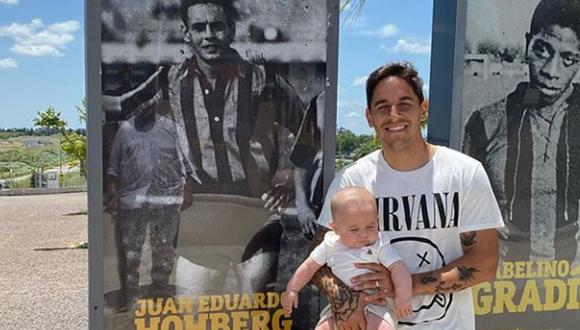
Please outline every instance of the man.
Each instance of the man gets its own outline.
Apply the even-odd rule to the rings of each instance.
[[[500,213],[486,175],[480,163],[451,149],[426,143],[421,134],[421,122],[426,120],[427,109],[422,90],[422,82],[414,68],[408,63],[395,63],[380,67],[369,76],[366,87],[367,99],[366,119],[382,143],[382,149],[369,154],[339,172],[329,188],[319,220],[320,224],[327,227],[331,218],[329,200],[338,189],[349,186],[362,186],[372,192],[376,199],[379,211],[379,229],[388,232],[393,246],[400,254],[413,276],[413,315],[398,322],[398,329],[474,329],[474,314],[470,286],[494,277],[498,261],[497,228],[503,225]],[[332,308],[332,316],[339,329],[366,329],[362,312],[366,304],[372,302],[379,303],[384,298],[394,296],[389,272],[379,264],[360,264],[356,267],[368,269],[370,273],[354,277],[351,282],[357,290],[378,289],[378,293],[369,297],[364,291],[350,291],[347,286],[331,276],[328,271],[321,271],[316,283],[328,297]]]
[[[521,82],[512,93],[492,104],[475,111],[469,119],[465,127],[463,150],[482,162],[490,177],[491,183],[507,225],[502,235],[506,241],[502,246],[506,260],[521,260],[565,259],[571,262],[580,260],[580,249],[575,237],[578,233],[578,205],[580,194],[580,181],[573,179],[580,171],[580,134],[580,90],[573,80],[580,68],[580,2],[572,0],[542,0],[537,6],[532,16],[530,30],[526,35],[526,47],[525,51],[529,72],[529,82]]]
[[[115,212],[115,229],[118,266],[121,288],[121,294],[118,309],[125,312],[141,295],[139,284],[140,274],[139,270],[142,257],[142,252],[148,229],[152,255],[151,260],[151,284],[148,297],[172,295],[174,290],[169,287],[170,276],[172,272],[176,255],[176,243],[180,210],[190,206],[188,199],[183,199],[183,190],[186,176],[191,175],[191,166],[179,148],[177,132],[173,123],[164,117],[156,115],[154,107],[148,107],[121,124],[113,143],[107,175],[108,189],[106,197],[106,211]]]
[[[122,109],[129,111],[146,103],[167,103],[170,108],[170,115],[176,124],[182,146],[190,151],[193,171],[186,187],[186,195],[197,194],[232,195],[267,199],[267,207],[280,212],[290,202],[294,188],[286,182],[293,182],[292,167],[289,157],[293,136],[298,132],[304,111],[304,105],[292,87],[279,76],[265,70],[263,66],[244,61],[231,45],[235,37],[235,24],[238,14],[231,0],[183,0],[180,7],[184,40],[189,52],[185,61],[159,70],[135,91],[126,94],[120,105]],[[258,253],[268,260],[256,263],[259,274],[252,273],[253,289],[259,291],[274,280],[281,227],[277,222],[270,222],[253,237],[237,237],[235,232],[209,225],[203,227],[230,239],[233,245],[238,241],[248,245],[241,260],[229,260],[234,263],[248,260]],[[249,219],[238,218],[232,221],[242,222]],[[197,218],[201,214],[190,215]],[[214,220],[203,220],[208,223]]]

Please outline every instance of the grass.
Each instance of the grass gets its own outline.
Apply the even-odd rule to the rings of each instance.
[[[60,142],[58,134],[47,136],[37,136],[13,134],[4,134],[0,139],[0,179],[8,180],[12,188],[31,188],[31,174],[34,170],[39,168],[44,170],[51,169],[57,169],[62,165],[70,164],[72,160],[68,158],[66,154],[60,150]],[[65,173],[60,177],[61,187],[71,187],[86,186],[86,179],[80,175],[79,170]]]

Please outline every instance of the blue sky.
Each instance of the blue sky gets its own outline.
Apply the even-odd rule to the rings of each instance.
[[[30,127],[37,112],[45,110],[51,106],[61,113],[72,127],[81,127],[75,109],[85,93],[84,48],[84,0],[0,0],[0,110],[2,114],[0,128],[19,127]],[[433,0],[369,0],[357,19],[341,25],[339,53],[339,88],[337,126],[347,128],[359,134],[371,132],[364,120],[365,97],[364,92],[364,78],[374,69],[384,63],[395,60],[405,60],[413,62],[428,85]]]

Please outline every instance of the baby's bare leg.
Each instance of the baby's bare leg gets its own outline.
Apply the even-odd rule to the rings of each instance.
[[[333,317],[329,317],[327,318],[314,329],[317,330],[333,330],[334,328],[334,319]]]
[[[366,314],[367,326],[367,330],[395,330],[394,326],[391,326],[388,322],[376,315],[372,313],[368,313]]]

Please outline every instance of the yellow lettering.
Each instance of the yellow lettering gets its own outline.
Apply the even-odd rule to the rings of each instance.
[[[516,288],[514,282],[504,281],[497,281],[493,284],[496,290],[496,302],[493,309],[493,313],[495,314],[504,312],[504,305],[508,312],[516,312],[516,305],[512,302],[515,295]]]
[[[553,279],[547,279],[544,281],[545,293],[545,303],[543,309],[545,311],[552,311],[559,310],[565,305],[567,296],[567,289],[566,285],[563,280]],[[555,299],[556,295],[558,298],[557,302]],[[554,292],[557,291],[557,294]]]
[[[250,299],[250,295],[248,294],[243,294],[241,298],[240,305],[239,303],[238,309],[250,309],[252,308],[252,304]]]
[[[209,296],[201,296],[199,297],[198,312],[202,313],[211,311],[210,310],[209,305]]]
[[[163,301],[162,297],[157,299],[147,299],[147,303],[150,317],[151,316],[157,316],[161,315],[163,308]]]
[[[227,314],[223,313],[211,313],[210,315],[211,325],[211,329],[214,330],[230,330],[230,328],[228,324],[229,322],[229,317]]]
[[[136,330],[157,330],[159,329],[160,317],[151,317],[149,320],[149,326],[146,325],[146,319],[142,318],[136,318],[134,321]]]
[[[270,319],[270,316],[268,312],[263,310],[259,310],[257,311],[253,311],[251,312],[252,324],[252,330],[269,330],[268,323]]]
[[[239,311],[237,312],[233,312],[231,313],[232,323],[232,329],[247,329],[248,327],[249,312],[247,311]]]
[[[556,260],[550,261],[546,261],[548,260],[544,261],[545,271],[543,275],[545,277],[555,277],[556,275],[557,262]]]
[[[178,300],[178,312],[181,314],[192,314],[193,312],[193,299],[190,297],[179,297]]]
[[[226,295],[225,298],[225,309],[229,311],[236,310],[239,302],[239,294],[234,294],[233,296],[230,295]]]
[[[472,288],[472,293],[474,301],[474,309],[476,315],[484,315],[490,313],[494,298],[492,293],[491,286],[490,282],[482,282]]]
[[[568,280],[569,292],[569,300],[567,305],[567,309],[572,310],[576,310],[580,309],[580,305],[578,297],[578,289],[580,285],[580,278],[571,278]]]
[[[290,322],[282,322],[281,323],[280,318],[285,315],[285,313],[283,309],[279,309],[274,312],[274,313],[272,317],[272,330],[291,330],[291,327],[292,323]]]
[[[171,315],[164,318],[162,323],[161,326],[161,330],[183,330],[183,323],[180,317],[176,315]]]
[[[522,294],[522,298],[518,307],[518,312],[526,312],[528,305],[531,305],[534,311],[542,311],[542,305],[539,294],[536,282],[535,280],[528,280],[525,285]]]
[[[518,261],[516,262],[515,263],[515,271],[514,278],[520,279],[525,277],[525,262]]]
[[[534,270],[535,266],[537,269],[537,265],[534,265],[534,263],[531,261],[526,261],[526,278],[535,278],[539,276],[539,274]]]
[[[270,308],[274,308],[278,306],[280,302],[280,298],[278,293],[274,292],[267,292],[267,299],[268,303],[267,307]]]
[[[567,277],[570,272],[570,265],[568,261],[566,260],[560,260],[562,261],[558,262],[557,270],[559,278],[560,277]]]
[[[211,311],[218,311],[223,310],[224,305],[224,301],[223,296],[217,295],[212,295],[210,298],[210,307]]]
[[[185,329],[190,330],[207,330],[206,323],[207,325],[208,318],[208,314],[198,314],[197,321],[196,323],[195,319],[193,315],[185,315],[184,318],[185,325]]]
[[[139,299],[137,302],[139,306],[139,308],[134,312],[135,317],[143,317],[147,314],[146,309],[147,304],[146,300],[142,299]]]
[[[514,274],[514,264],[511,262],[504,262],[502,265],[503,274],[502,278],[504,279],[508,279],[513,278]]]
[[[165,302],[162,314],[166,315],[167,314],[176,314],[177,312],[177,308],[175,304],[175,302],[173,298],[167,298]]]
[[[254,304],[253,308],[256,309],[265,309],[266,307],[265,301],[266,297],[264,293],[258,293],[254,294]]]

